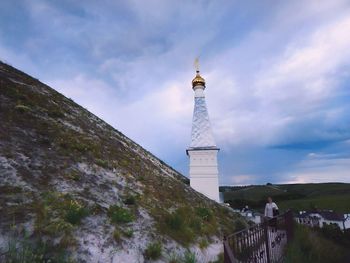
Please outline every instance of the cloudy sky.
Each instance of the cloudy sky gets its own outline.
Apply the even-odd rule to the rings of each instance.
[[[128,1],[2,0],[0,4],[0,59],[34,76],[85,107],[187,176],[188,161],[185,151],[190,142],[193,99],[191,80],[194,76],[193,60],[199,55],[202,75],[207,81],[206,98],[215,137],[220,149],[220,184],[235,184],[301,182],[350,181],[350,0],[290,1],[198,1],[132,0]]]

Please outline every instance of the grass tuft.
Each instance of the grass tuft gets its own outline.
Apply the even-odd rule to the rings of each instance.
[[[113,233],[113,239],[118,243],[120,243],[122,239],[121,235],[122,236],[120,231],[117,229],[115,229]]]
[[[133,236],[134,233],[132,229],[127,229],[123,231],[123,235],[128,238],[134,237]]]
[[[110,206],[108,211],[108,215],[113,223],[117,224],[120,223],[128,223],[133,221],[134,219],[134,217],[129,210],[121,207],[117,205],[114,205]]]
[[[65,116],[64,112],[63,112],[59,109],[52,109],[48,111],[48,116],[55,119],[58,118],[64,118]]]
[[[149,260],[155,260],[160,258],[162,253],[162,246],[160,242],[157,242],[149,244],[144,252],[144,257]]]
[[[15,108],[18,112],[23,113],[30,112],[31,110],[32,109],[28,106],[20,104],[19,104],[15,106]]]
[[[69,172],[65,174],[64,175],[65,178],[75,181],[80,181],[81,177],[78,172],[73,170],[74,171]]]
[[[197,263],[196,255],[192,252],[189,250],[187,250],[184,255],[184,257],[183,262],[186,263]]]
[[[108,162],[107,160],[97,159],[95,161],[96,164],[104,168],[108,168],[109,167]]]
[[[198,244],[200,249],[202,250],[206,249],[209,245],[209,243],[207,239],[205,238],[204,238],[200,240]]]
[[[199,207],[195,209],[196,213],[199,217],[201,217],[202,220],[209,222],[213,219],[213,214],[211,210],[205,207]]]
[[[167,258],[167,262],[170,263],[182,263],[183,261],[182,257],[175,253],[171,253]]]
[[[71,200],[71,201],[66,211],[65,220],[73,225],[77,225],[80,224],[81,220],[89,214],[89,210],[81,205],[79,202]]]

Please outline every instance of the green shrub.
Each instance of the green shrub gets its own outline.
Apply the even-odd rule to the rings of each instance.
[[[182,229],[185,223],[184,224],[184,219],[179,213],[175,212],[171,214],[166,218],[166,223],[168,227],[172,230],[176,230],[174,231],[180,230]]]
[[[160,258],[162,253],[162,247],[161,243],[157,242],[149,244],[144,252],[144,256],[146,259],[150,259],[155,260]]]
[[[130,213],[128,209],[123,208],[117,205],[113,205],[111,206],[110,206],[108,211],[108,215],[113,223],[128,223],[133,221],[134,220],[134,216]]]
[[[123,235],[129,238],[131,238],[132,237],[134,232],[133,231],[132,229],[128,229],[124,231],[123,230]]]
[[[205,238],[203,239],[201,239],[198,244],[200,249],[202,250],[207,248],[209,245],[209,243],[207,239]]]
[[[48,223],[42,227],[43,232],[51,236],[56,236],[64,233],[65,234],[70,234],[73,229],[73,224],[64,220],[60,218],[58,218]]]
[[[95,161],[96,164],[104,168],[108,168],[108,161],[107,160],[97,159]]]
[[[64,177],[71,180],[75,181],[79,181],[81,178],[78,172],[74,171],[72,171],[70,172],[65,174]]]
[[[210,221],[213,219],[213,214],[211,210],[207,208],[203,207],[199,207],[197,208],[196,209],[196,214],[204,220],[209,222]]]
[[[59,248],[64,249],[71,249],[77,246],[77,241],[73,235],[69,233],[69,234],[62,236],[59,243]]]
[[[70,204],[67,209],[65,217],[65,220],[73,225],[76,225],[80,223],[82,219],[88,215],[89,213],[88,209],[84,207],[79,203],[76,201],[71,201]]]
[[[85,143],[78,140],[73,140],[71,145],[69,146],[74,150],[76,150],[82,153],[89,151],[90,148],[88,144]]]

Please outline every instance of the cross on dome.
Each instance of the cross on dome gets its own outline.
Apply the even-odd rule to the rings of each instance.
[[[192,86],[193,90],[196,86],[201,86],[205,88],[205,79],[200,75],[199,66],[199,60],[197,57],[194,62],[194,63],[196,70],[196,75],[194,79],[192,81]]]

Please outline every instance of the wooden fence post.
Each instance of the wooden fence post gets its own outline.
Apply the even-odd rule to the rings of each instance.
[[[294,227],[293,214],[291,210],[289,210],[285,215],[286,228],[287,240],[288,244],[293,238],[294,234]]]
[[[228,240],[226,236],[225,235],[223,240],[224,250],[224,263],[235,263],[233,254],[228,242]]]
[[[266,253],[267,263],[270,263],[271,262],[270,255],[270,243],[268,229],[268,220],[267,220],[263,223],[264,229],[265,240],[266,246]]]

